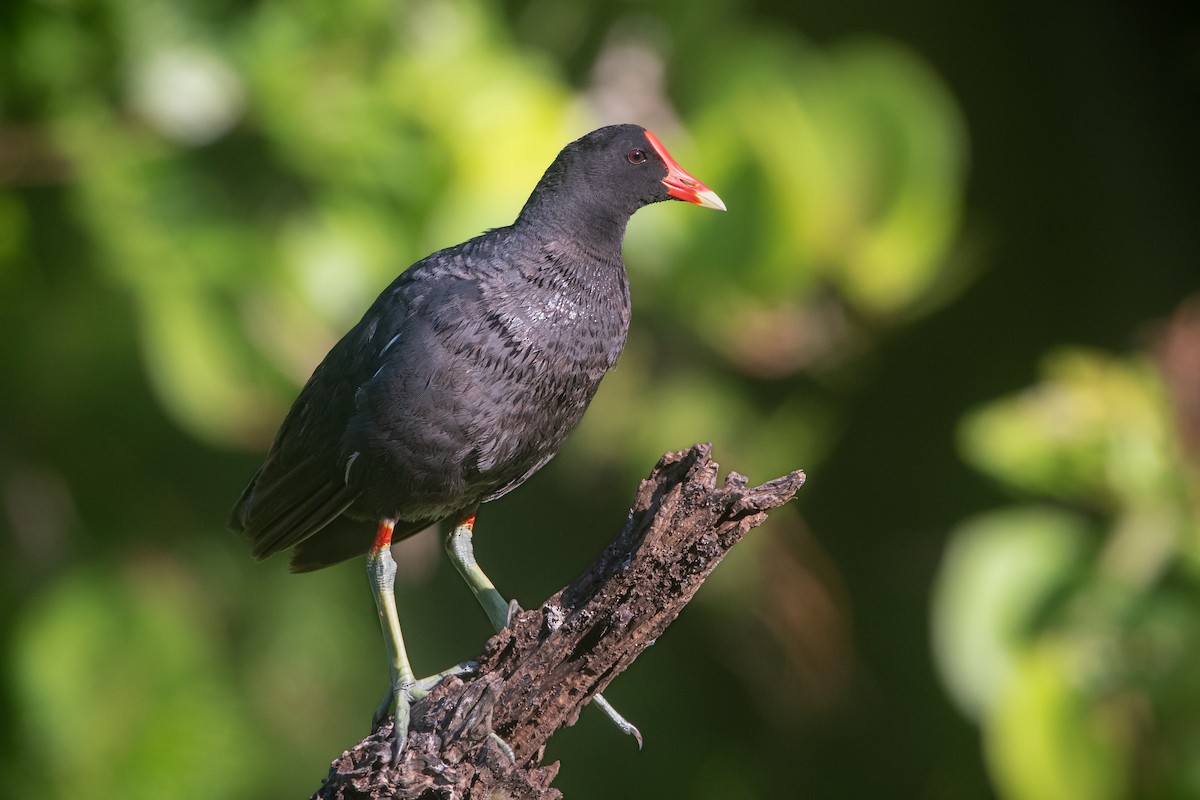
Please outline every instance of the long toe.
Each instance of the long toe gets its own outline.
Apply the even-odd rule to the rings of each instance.
[[[642,735],[639,729],[629,721],[619,712],[600,694],[595,694],[590,702],[602,711],[619,730],[635,739],[640,750],[644,744]]]
[[[401,755],[407,743],[410,719],[412,699],[406,686],[395,689],[395,710],[393,732],[393,742],[392,763],[393,767],[400,762]]]
[[[389,715],[396,695],[395,689],[390,683],[381,701],[373,715],[371,725],[371,732],[373,733],[379,730],[382,725]]]
[[[430,692],[441,682],[448,677],[475,674],[478,668],[478,662],[466,661],[455,665],[439,673],[417,680],[411,687],[410,692],[413,698],[418,699],[425,697]]]
[[[517,600],[514,598],[509,601],[507,612],[506,623],[505,627],[511,627],[514,617],[523,611]]]

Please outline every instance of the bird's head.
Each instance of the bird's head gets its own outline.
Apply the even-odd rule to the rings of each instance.
[[[644,205],[670,199],[683,200],[703,207],[725,210],[725,206],[716,193],[681,167],[654,134],[638,125],[622,124],[597,129],[566,146],[548,169],[532,195],[523,215],[536,207],[545,210],[573,208],[587,209],[590,214],[607,210],[626,219]]]

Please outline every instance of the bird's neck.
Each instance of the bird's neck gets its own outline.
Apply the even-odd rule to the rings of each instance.
[[[628,216],[612,219],[601,213],[583,218],[564,213],[558,208],[555,213],[547,215],[521,215],[513,226],[516,233],[536,246],[539,257],[530,260],[522,269],[527,279],[553,287],[555,293],[585,307],[611,307],[615,315],[628,314],[628,279],[621,253]]]
[[[602,260],[620,263],[623,240],[632,211],[616,209],[605,203],[586,197],[556,198],[554,192],[546,192],[539,196],[531,197],[514,224],[516,228],[536,233],[540,239],[574,244],[583,252]]]

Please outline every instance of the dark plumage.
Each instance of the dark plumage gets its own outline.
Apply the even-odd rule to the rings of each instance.
[[[249,538],[255,558],[290,549],[294,571],[315,570],[364,553],[387,649],[390,683],[372,723],[377,729],[394,704],[394,761],[405,748],[411,704],[447,674],[463,674],[469,664],[417,681],[408,660],[395,601],[392,543],[448,516],[456,522],[445,543],[450,556],[497,630],[507,624],[508,606],[475,561],[471,541],[476,507],[519,486],[556,453],[581,418],[605,373],[614,365],[624,345],[629,323],[629,289],[620,250],[628,220],[639,207],[672,197],[723,210],[720,200],[673,161],[654,135],[633,124],[599,129],[566,146],[547,170],[514,223],[426,257],[398,276],[318,366],[284,421],[267,458],[234,507],[229,525]],[[593,699],[621,729],[641,739],[637,730],[597,694]]]
[[[627,222],[639,207],[673,197],[723,209],[715,195],[678,168],[654,136],[635,124],[601,128],[568,145],[545,173],[514,223],[430,255],[408,268],[387,288],[316,369],[284,421],[266,459],[234,507],[228,524],[249,538],[256,559],[291,548],[294,571],[314,570],[369,551],[380,520],[394,518],[396,541],[442,519],[466,513],[520,485],[554,455],[578,423],[605,373],[615,364],[625,342],[630,312],[628,281],[620,253]]]

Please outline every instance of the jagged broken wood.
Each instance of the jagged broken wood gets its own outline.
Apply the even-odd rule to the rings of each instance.
[[[731,547],[766,517],[766,512],[790,500],[805,480],[801,471],[749,488],[744,477],[730,472],[723,487],[716,486],[718,466],[711,458],[710,445],[697,445],[688,451],[666,454],[640,486],[623,531],[581,576],[536,609],[515,614],[511,626],[489,639],[475,676],[447,679],[413,709],[408,745],[398,765],[391,765],[390,722],[336,759],[315,798],[346,800],[389,798],[455,800],[505,798],[552,800],[562,795],[550,786],[559,764],[539,765],[546,742],[554,732],[575,722],[583,706],[664,632]],[[489,735],[494,731],[513,748],[515,763],[502,754]]]

